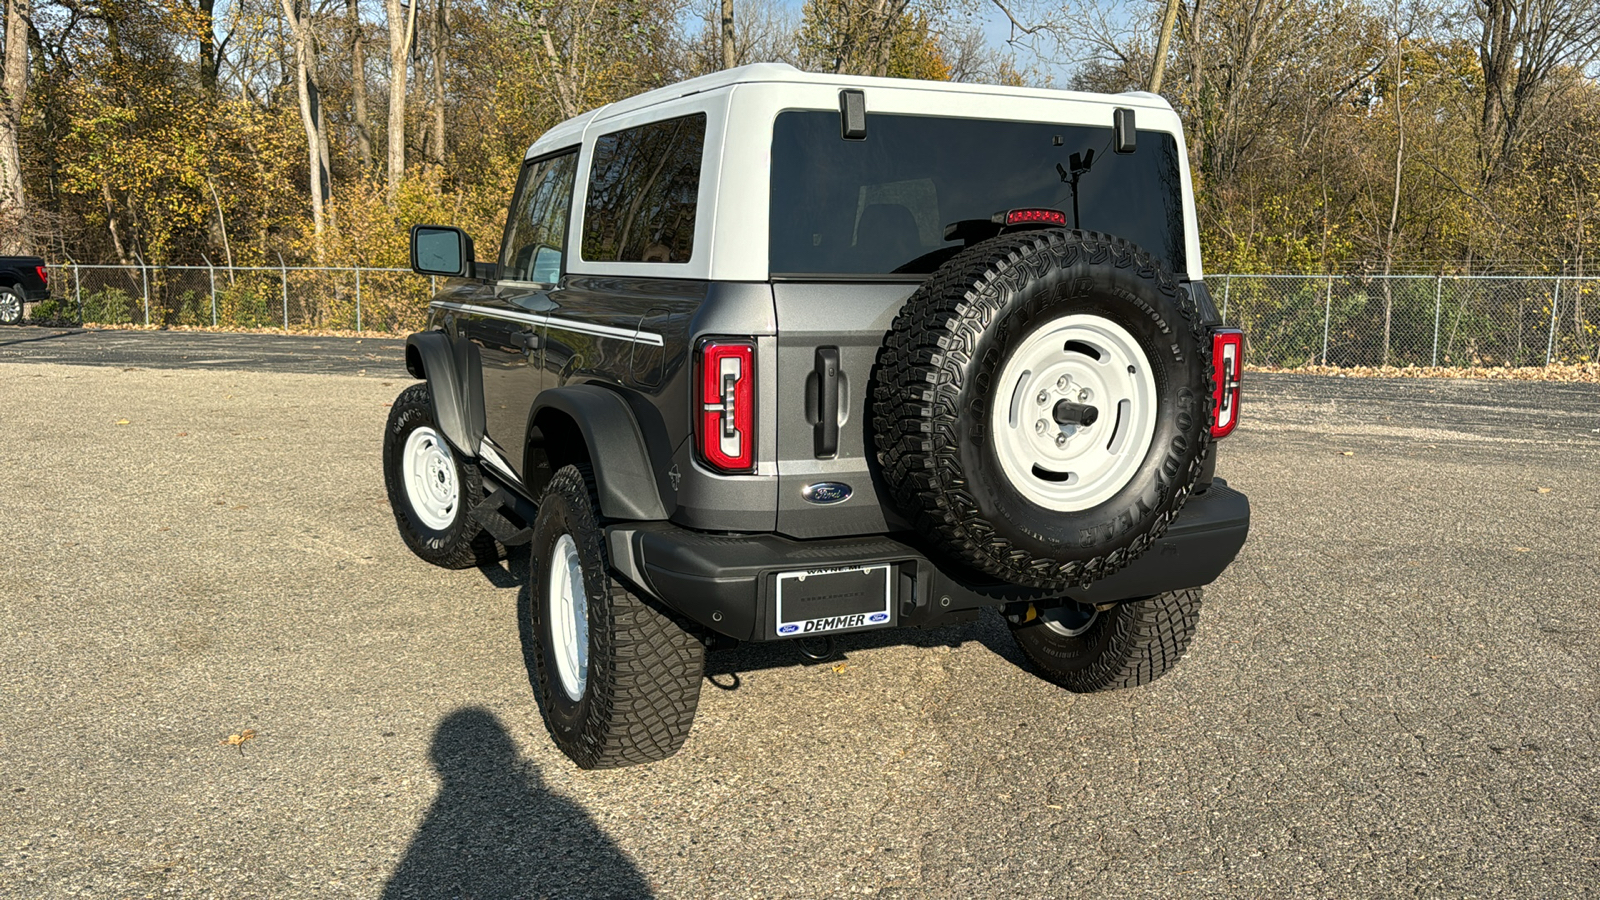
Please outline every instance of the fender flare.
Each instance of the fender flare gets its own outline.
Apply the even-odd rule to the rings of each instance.
[[[452,341],[444,331],[414,332],[406,341],[406,367],[411,376],[427,380],[435,420],[452,446],[468,458],[475,458],[485,430],[485,417],[480,374],[481,357],[477,346],[466,341]]]
[[[529,422],[530,446],[525,450],[524,473],[532,474],[538,450],[530,441],[542,413],[550,411],[562,414],[575,425],[584,443],[593,470],[601,513],[608,518],[639,521],[660,521],[668,518],[660,481],[669,462],[665,453],[653,455],[645,434],[627,400],[615,392],[593,384],[579,384],[546,389],[537,396],[531,408]]]

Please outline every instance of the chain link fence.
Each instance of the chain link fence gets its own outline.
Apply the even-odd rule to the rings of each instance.
[[[1600,277],[1353,275],[1316,276],[1215,274],[1206,280],[1226,322],[1246,331],[1248,361],[1264,366],[1535,366],[1600,360]],[[130,324],[362,330],[401,333],[421,328],[436,282],[405,269],[379,268],[89,266],[70,263],[52,266],[52,300],[34,309],[34,319],[103,324]]]
[[[1353,366],[1539,366],[1600,361],[1600,278],[1546,276],[1213,275],[1206,280],[1226,322],[1244,329],[1247,342],[1246,358],[1251,364],[1291,368],[1308,365]]]
[[[50,265],[52,299],[35,307],[31,316],[38,321],[65,321],[105,325],[127,324],[300,329],[335,329],[400,333],[419,329],[425,321],[427,302],[437,284],[434,280],[416,275],[408,269],[347,267],[104,266],[68,264]]]

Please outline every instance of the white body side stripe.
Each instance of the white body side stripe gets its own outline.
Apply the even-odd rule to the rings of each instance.
[[[664,345],[664,340],[659,334],[582,322],[536,313],[523,312],[444,301],[433,301],[432,307],[491,318],[547,326],[553,329],[610,338],[659,347]]]

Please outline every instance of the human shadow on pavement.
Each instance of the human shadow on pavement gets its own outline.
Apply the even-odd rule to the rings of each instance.
[[[511,738],[495,716],[480,708],[463,708],[448,715],[437,728],[429,752],[444,784],[384,891],[384,900],[450,898],[489,900],[532,897],[645,898],[653,896],[642,874],[580,806],[548,790],[533,763],[519,758]]]

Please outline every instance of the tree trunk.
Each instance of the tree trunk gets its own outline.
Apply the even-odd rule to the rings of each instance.
[[[1392,271],[1398,222],[1398,211],[1401,193],[1405,145],[1403,103],[1401,94],[1403,74],[1403,42],[1400,18],[1399,0],[1395,0],[1394,9],[1395,45],[1395,68],[1394,99],[1397,141],[1394,169],[1391,211],[1385,240],[1384,259],[1384,320],[1381,364],[1387,366],[1390,360],[1393,304],[1392,279],[1388,277]]]
[[[1180,0],[1168,0],[1147,90],[1151,93],[1160,94],[1171,37],[1175,24]]]
[[[721,0],[721,20],[720,43],[722,69],[729,69],[734,67],[736,63],[736,57],[734,45],[734,17],[733,0]]]
[[[364,171],[370,172],[374,164],[370,125],[367,107],[367,92],[365,58],[365,37],[360,17],[359,0],[347,0],[347,14],[350,39],[352,99],[352,116],[358,157]]]
[[[27,88],[30,15],[29,0],[5,0],[6,23],[3,76],[0,80],[0,254],[25,255],[31,249],[27,236],[27,206],[20,151],[20,133]]]
[[[432,122],[432,155],[435,162],[443,166],[445,158],[446,102],[444,74],[447,60],[446,51],[449,29],[449,13],[448,0],[438,0],[433,30],[432,65],[433,97],[434,102]]]
[[[400,0],[385,0],[389,38],[390,81],[387,150],[387,201],[391,206],[396,202],[405,171],[405,125],[408,76],[408,61],[414,36],[416,14],[419,0],[414,0],[404,12]]]
[[[280,0],[294,39],[297,96],[300,114],[308,145],[309,190],[312,203],[315,251],[320,264],[324,226],[324,202],[326,194],[327,158],[325,134],[316,75],[315,44],[308,12],[304,18],[297,14],[295,0]]]

